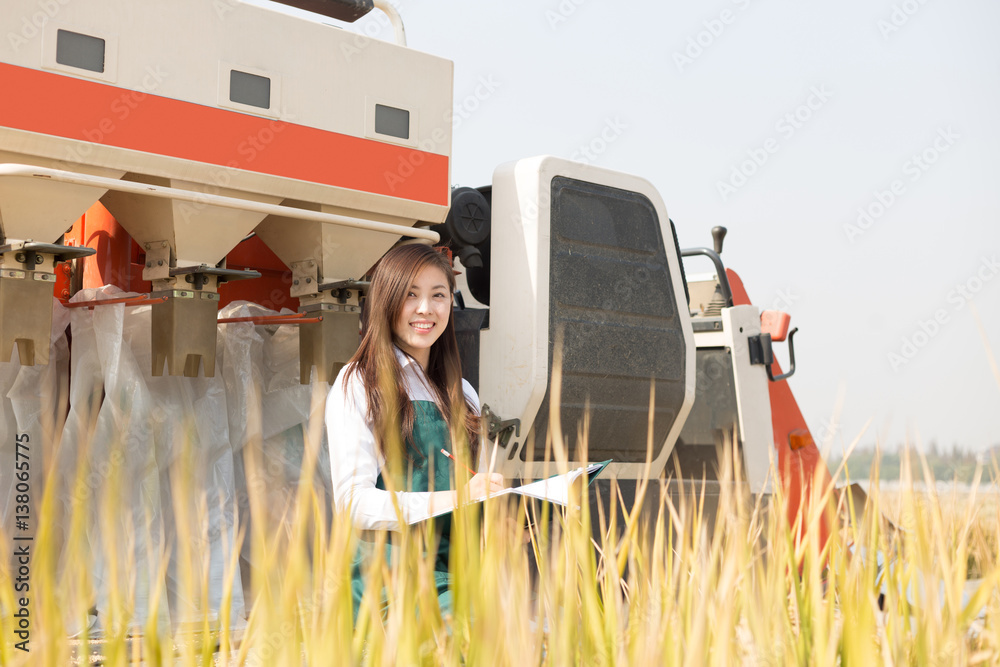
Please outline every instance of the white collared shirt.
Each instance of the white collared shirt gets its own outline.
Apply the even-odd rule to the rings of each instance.
[[[379,454],[372,425],[367,419],[367,401],[362,380],[358,375],[352,375],[346,386],[344,380],[352,364],[341,370],[328,395],[325,414],[330,454],[335,511],[343,512],[349,509],[352,521],[357,528],[364,530],[399,530],[400,526],[391,492],[376,488],[376,481],[385,463],[384,457]],[[411,401],[436,401],[422,367],[409,356],[394,348],[401,367],[407,395]],[[412,521],[429,515],[430,492],[395,492],[404,521]],[[478,412],[480,405],[476,392],[468,382],[463,379],[463,390],[466,397]],[[478,466],[482,469],[482,455]]]

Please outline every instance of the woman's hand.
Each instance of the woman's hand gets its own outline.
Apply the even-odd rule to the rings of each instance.
[[[504,479],[502,475],[498,473],[478,473],[471,478],[469,482],[469,499],[478,499],[487,495],[487,490],[491,494],[501,491],[504,487]]]
[[[498,473],[487,474],[480,473],[475,475],[470,479],[468,487],[468,499],[473,501],[481,499],[487,495],[487,489],[492,495],[504,489],[503,476]],[[428,507],[429,514],[435,514],[441,511],[450,511],[458,505],[458,490],[431,492]]]

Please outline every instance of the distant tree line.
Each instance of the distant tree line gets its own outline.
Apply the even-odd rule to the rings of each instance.
[[[940,448],[933,442],[923,454],[931,473],[936,481],[970,483],[973,479],[977,465],[982,465],[983,469],[982,481],[987,482],[993,479],[993,461],[1000,465],[1000,444],[986,451],[972,452],[962,449],[955,445],[948,449]],[[847,472],[853,482],[862,481],[870,479],[877,454],[879,455],[878,478],[884,481],[899,480],[901,468],[907,452],[902,448],[880,452],[873,446],[859,447],[851,453],[847,463]],[[909,456],[912,475],[915,480],[923,480],[923,467],[921,463],[921,454],[913,449],[909,449]],[[828,463],[832,472],[838,468],[842,460],[842,454],[831,456]]]

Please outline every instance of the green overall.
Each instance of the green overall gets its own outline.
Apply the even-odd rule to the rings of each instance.
[[[410,465],[412,471],[408,476],[405,491],[419,492],[448,490],[453,488],[451,462],[441,452],[442,447],[450,449],[450,438],[447,424],[435,403],[428,401],[413,401],[414,419],[412,447],[416,452]],[[435,529],[439,536],[439,542],[434,570],[434,576],[442,614],[451,613],[451,600],[449,566],[449,548],[450,514],[436,519]],[[352,591],[354,618],[356,619],[362,597],[366,589],[364,575],[375,549],[375,539],[370,530],[361,534],[352,569]],[[385,547],[384,557],[391,565],[394,548],[389,537]],[[376,483],[377,488],[385,490],[383,477],[380,473]],[[433,465],[434,480],[433,487],[429,484],[430,461]],[[384,590],[380,604],[387,605]]]

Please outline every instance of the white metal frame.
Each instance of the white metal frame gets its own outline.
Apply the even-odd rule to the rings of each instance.
[[[435,244],[441,239],[437,232],[417,227],[410,227],[334,214],[187,190],[101,177],[54,169],[20,164],[0,164],[0,177],[43,179],[47,181],[94,187],[103,191],[110,190],[145,196],[188,202],[209,206],[240,210],[301,220],[319,222],[387,234],[413,237],[422,243]]]
[[[653,205],[659,219],[663,241],[670,263],[671,278],[675,287],[683,284],[665,206],[656,189],[646,179],[544,155],[503,165],[494,172],[492,199],[492,236],[490,326],[481,336],[480,371],[481,401],[504,419],[517,418],[521,420],[521,437],[511,439],[510,447],[520,450],[545,395],[549,380],[549,352],[550,202],[551,182],[557,175],[644,194]],[[685,422],[694,400],[696,370],[694,338],[683,288],[674,293],[686,347],[685,398],[665,442],[661,444],[648,475],[655,477],[662,471]],[[542,474],[541,464],[536,462],[534,471],[508,450],[501,455],[503,475],[531,477]],[[625,478],[638,478],[646,474],[645,463],[611,463],[604,474]],[[575,432],[575,425],[562,425],[565,433]],[[586,462],[571,461],[568,466],[575,467]]]
[[[772,418],[767,375],[764,365],[751,365],[747,338],[761,333],[760,312],[756,306],[742,305],[723,309],[721,314],[723,325],[722,338],[732,357],[739,423],[745,467],[752,494],[772,493],[772,480],[769,474],[774,451]],[[709,340],[699,337],[699,341],[704,345]]]

